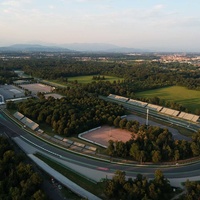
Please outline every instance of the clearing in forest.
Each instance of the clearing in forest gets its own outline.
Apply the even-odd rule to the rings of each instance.
[[[78,83],[83,83],[87,84],[85,83],[90,83],[94,81],[99,81],[97,80],[93,80],[93,76],[94,75],[92,75],[87,76],[80,76],[70,77],[66,78],[69,80],[67,81],[78,81]],[[112,83],[114,81],[118,82],[116,81],[120,80],[121,81],[125,79],[117,77],[111,76],[107,76],[101,75],[99,76],[102,77],[104,76],[105,79],[102,81],[110,81]],[[95,75],[94,76],[98,76],[99,75]]]

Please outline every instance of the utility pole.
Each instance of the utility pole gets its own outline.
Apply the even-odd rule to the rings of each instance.
[[[146,126],[148,126],[148,119],[149,115],[148,117],[149,113],[149,109],[147,108],[146,123]]]

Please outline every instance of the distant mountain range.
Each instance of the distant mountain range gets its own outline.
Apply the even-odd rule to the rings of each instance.
[[[5,47],[0,47],[0,52],[20,52],[18,51],[23,52],[71,52],[71,50],[68,50],[70,49],[54,46],[45,46],[41,45],[27,44],[17,44],[13,45]]]
[[[147,50],[145,50],[133,48],[122,47],[111,44],[101,43],[73,43],[69,44],[65,44],[60,46],[77,51],[97,52],[115,52],[123,53],[140,52],[147,52]]]
[[[4,47],[0,47],[0,52],[20,51],[21,52],[77,52],[75,51],[84,52],[95,52],[122,53],[135,53],[150,52],[147,50],[139,49],[122,47],[110,44],[98,43],[73,43],[69,44],[55,45],[44,44],[46,45],[30,44],[17,44],[9,46]]]

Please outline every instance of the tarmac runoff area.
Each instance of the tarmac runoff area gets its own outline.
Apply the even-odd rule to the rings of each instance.
[[[28,156],[41,168],[57,180],[63,185],[70,189],[70,190],[83,197],[89,200],[100,200],[100,198],[87,191],[71,181],[61,174],[49,166],[41,160],[34,156],[33,153],[36,153],[38,150],[25,142],[20,138],[16,137],[14,140],[20,147],[21,149],[25,151]],[[55,157],[52,158],[55,159]],[[75,168],[74,170],[76,171]],[[84,172],[85,174],[85,171]]]

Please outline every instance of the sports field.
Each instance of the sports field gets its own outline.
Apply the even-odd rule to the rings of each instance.
[[[167,101],[173,101],[178,103],[185,107],[194,112],[196,109],[200,109],[200,91],[192,90],[190,90],[184,87],[177,86],[173,86],[171,87],[167,87],[159,89],[152,90],[136,93],[136,96],[139,97],[145,97],[147,98],[158,97]]]
[[[44,93],[48,93],[52,92],[53,88],[50,86],[38,83],[34,83],[32,84],[25,84],[19,85],[24,89],[26,89],[32,92],[32,94],[36,95],[38,92]]]
[[[91,76],[82,76],[68,77],[68,81],[73,81],[77,80],[79,84],[80,83],[90,83],[96,80],[93,80],[93,75],[89,75]],[[125,79],[111,76],[107,76],[101,75],[101,77],[103,76],[105,77],[104,81],[109,81],[111,82],[120,80],[121,81]]]

